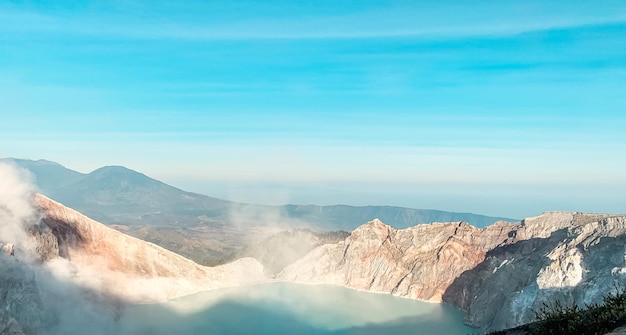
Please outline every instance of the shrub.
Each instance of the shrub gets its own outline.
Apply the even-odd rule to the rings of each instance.
[[[528,329],[531,334],[572,334],[589,335],[604,334],[617,327],[626,320],[626,290],[618,288],[616,293],[610,293],[605,296],[601,304],[589,304],[582,308],[577,305],[571,304],[566,305],[558,301],[551,304],[544,304],[535,314],[537,321],[529,325]]]

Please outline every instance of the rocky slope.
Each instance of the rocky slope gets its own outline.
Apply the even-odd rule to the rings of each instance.
[[[550,301],[582,304],[595,302],[616,286],[626,287],[626,216],[552,212],[515,223],[502,222],[480,229],[463,222],[436,223],[397,230],[376,219],[361,226],[340,242],[319,246],[277,274],[279,280],[309,283],[325,283],[431,301],[451,303],[467,312],[467,323],[489,330],[509,328],[532,320],[533,310]],[[36,334],[38,329],[52,329],[60,323],[57,311],[100,305],[92,314],[115,316],[119,305],[125,302],[155,302],[203,290],[268,280],[263,273],[263,266],[255,259],[245,258],[217,267],[205,267],[155,245],[123,234],[43,196],[37,194],[32,201],[38,215],[21,215],[29,241],[28,245],[7,240],[7,233],[0,237],[0,334]],[[80,303],[67,298],[73,295],[80,296]],[[18,217],[4,214],[0,219]],[[3,208],[6,213],[16,206]]]
[[[426,209],[415,209],[390,206],[358,206],[338,205],[326,206],[302,205],[265,206],[232,202],[181,190],[136,171],[120,166],[103,167],[86,174],[74,171],[52,161],[5,158],[0,158],[0,166],[4,163],[27,170],[28,179],[35,183],[37,191],[125,234],[153,243],[203,265],[211,266],[220,265],[234,254],[245,254],[244,246],[252,247],[281,231],[306,228],[319,232],[342,230],[351,231],[363,223],[377,217],[397,228],[401,228],[438,221],[466,221],[478,227],[489,225],[502,218],[466,213],[449,212]]]
[[[551,304],[558,300],[566,304],[572,303],[582,305],[600,301],[603,295],[619,286],[626,287],[625,245],[626,241],[626,216],[617,216],[571,213],[547,213],[540,216],[527,219],[514,227],[520,239],[517,243],[498,247],[488,253],[485,261],[456,279],[444,296],[444,301],[455,304],[468,312],[468,322],[486,329],[499,329],[512,327],[531,321],[534,316],[534,310],[538,310],[544,303]]]
[[[8,234],[0,236],[0,322],[0,334],[34,334],[43,329],[56,329],[52,333],[106,333],[100,325],[97,332],[94,325],[83,325],[77,320],[68,320],[65,325],[79,325],[85,329],[58,329],[62,318],[75,318],[85,314],[87,310],[99,320],[113,320],[125,303],[147,303],[161,301],[204,290],[264,281],[263,266],[253,258],[245,258],[217,267],[205,267],[153,244],[123,234],[43,196],[36,194],[31,203],[38,214],[32,220],[17,220],[18,224],[14,226],[23,228],[27,238],[14,244],[7,240]],[[14,217],[10,215],[0,216],[0,220],[8,220]]]
[[[484,260],[486,252],[500,244],[509,242],[509,225],[504,223],[497,224],[481,230],[464,222],[454,223],[436,223],[399,230],[393,228],[376,219],[358,228],[344,241],[319,247],[277,275],[280,279],[299,282],[309,282],[342,285],[353,288],[379,292],[387,292],[400,296],[437,302],[441,302],[443,293],[461,273],[471,269]]]
[[[533,311],[544,303],[558,299],[564,302],[583,304],[598,301],[604,293],[618,285],[626,285],[625,245],[626,241],[626,216],[621,216],[552,212],[514,224],[502,222],[482,229],[475,228],[465,223],[438,223],[397,230],[376,219],[358,228],[345,241],[319,247],[280,273],[278,277],[284,280],[309,283],[326,283],[432,301],[441,301],[453,304],[466,311],[468,323],[486,330],[494,330],[512,327],[530,321],[534,315]]]
[[[96,274],[110,293],[142,302],[159,301],[207,289],[238,285],[245,283],[265,280],[262,265],[252,258],[243,258],[231,263],[216,267],[205,267],[161,247],[124,234],[103,225],[42,195],[36,195],[36,201],[43,214],[42,223],[49,228],[57,243],[52,249],[40,253],[42,258],[54,258],[57,247],[59,256],[68,260],[82,272]]]
[[[4,252],[0,251],[0,294],[0,334],[20,335],[23,334],[34,334],[41,325],[42,320],[42,306],[36,281],[34,271],[25,264],[17,261]]]

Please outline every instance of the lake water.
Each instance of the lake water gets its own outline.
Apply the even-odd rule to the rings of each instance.
[[[461,312],[449,306],[394,297],[390,295],[356,291],[341,287],[322,285],[305,285],[286,283],[271,283],[203,292],[174,300],[163,304],[132,306],[127,309],[121,321],[124,329],[133,334],[272,334],[332,335],[349,334],[438,334],[455,335],[478,334],[477,330],[463,325],[463,316]]]

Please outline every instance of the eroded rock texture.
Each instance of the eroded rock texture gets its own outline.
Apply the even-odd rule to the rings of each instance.
[[[486,330],[493,330],[511,327],[530,321],[534,316],[534,312],[545,302],[549,303],[558,299],[565,303],[583,304],[599,301],[602,295],[620,285],[626,286],[626,216],[551,212],[514,224],[501,222],[482,229],[475,228],[465,223],[437,223],[398,230],[374,220],[358,228],[345,241],[319,247],[280,273],[278,277],[284,280],[311,283],[325,283],[431,301],[451,303],[466,311],[468,323]]]
[[[325,245],[318,248],[282,272],[278,278],[291,281],[327,283],[378,292],[386,292],[405,297],[440,302],[445,291],[460,274],[473,268],[484,260],[487,251],[498,245],[515,242],[515,236],[509,236],[508,224],[497,224],[484,229],[478,229],[464,222],[454,223],[437,223],[417,226],[401,230],[397,230],[377,220],[373,220],[355,230],[345,241],[332,245]]]
[[[44,329],[53,333],[65,333],[66,327],[75,324],[86,327],[84,333],[92,333],[96,330],[87,327],[99,327],[115,320],[126,302],[136,303],[157,302],[204,290],[264,281],[263,266],[253,258],[245,258],[217,267],[205,267],[153,244],[120,233],[41,195],[34,195],[34,210],[41,214],[33,217],[35,222],[23,222],[25,240],[16,246],[3,240],[4,236],[0,236],[0,297],[0,334],[22,334],[33,335]],[[102,323],[81,325],[79,321],[71,319],[72,315],[95,315],[95,319]],[[97,333],[105,333],[101,328]]]
[[[43,221],[57,241],[58,256],[68,260],[79,271],[96,276],[100,281],[99,285],[110,293],[120,296],[127,300],[146,302],[160,301],[204,290],[266,280],[262,265],[252,258],[243,258],[231,263],[215,267],[207,267],[199,265],[192,261],[158,246],[124,234],[90,219],[76,211],[66,207],[43,196],[37,194],[36,201],[43,213]]]
[[[0,334],[36,334],[37,330],[41,326],[43,310],[35,277],[35,273],[25,264],[16,260],[14,257],[0,253]]]

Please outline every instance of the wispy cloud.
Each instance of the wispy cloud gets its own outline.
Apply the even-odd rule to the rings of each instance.
[[[602,6],[580,3],[570,3],[564,6],[560,1],[498,2],[477,1],[470,3],[453,1],[439,4],[422,2],[411,2],[388,7],[370,6],[366,3],[360,8],[336,6],[335,10],[307,13],[279,2],[262,5],[252,2],[246,11],[237,5],[205,6],[194,3],[186,11],[180,7],[161,3],[149,8],[135,8],[131,5],[113,10],[105,8],[98,12],[92,10],[74,11],[67,13],[52,10],[49,5],[25,9],[18,6],[0,6],[0,29],[10,32],[72,35],[105,38],[155,39],[326,39],[394,37],[412,37],[437,38],[510,35],[528,32],[622,23],[626,22],[626,6],[620,1],[604,1]],[[254,8],[264,8],[261,14],[254,13]],[[238,10],[243,13],[236,15],[232,13]]]
[[[183,176],[280,180],[416,180],[493,182],[533,180],[546,185],[551,179],[566,183],[623,181],[626,118],[623,82],[626,77],[626,4],[623,0],[566,3],[557,0],[447,1],[289,1],[118,1],[77,2],[74,6],[52,1],[22,3],[0,2],[0,110],[6,111],[0,126],[2,155],[58,160],[85,171],[108,164],[130,165],[145,173],[170,175],[184,171]]]

